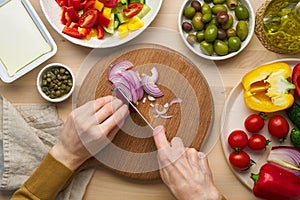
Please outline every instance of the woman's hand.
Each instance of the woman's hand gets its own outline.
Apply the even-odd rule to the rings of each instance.
[[[156,144],[158,151],[158,160],[160,168],[160,174],[163,181],[169,188],[175,197],[180,200],[220,200],[221,196],[219,192],[215,186],[213,182],[212,174],[209,166],[207,158],[205,154],[197,151],[193,148],[185,148],[181,139],[175,136],[169,144],[166,137],[164,128],[160,126],[154,129],[154,140]]]
[[[83,162],[97,153],[107,145],[114,137],[123,124],[126,117],[129,113],[128,106],[122,103],[122,101],[112,96],[107,96],[86,103],[71,112],[68,117],[65,123],[57,144],[54,145],[50,152],[52,156],[72,170],[77,169]]]

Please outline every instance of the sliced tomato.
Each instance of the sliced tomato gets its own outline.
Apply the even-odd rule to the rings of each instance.
[[[77,11],[76,10],[73,6],[68,7],[66,8],[66,12],[67,12],[69,17],[72,22],[77,22],[79,20],[79,16]]]
[[[104,4],[104,7],[113,8],[117,6],[118,0],[98,0]]]
[[[100,12],[98,12],[98,25],[108,28],[109,24],[110,26],[111,19],[110,19],[105,16]]]
[[[94,7],[95,3],[95,0],[90,0],[86,2],[83,9],[83,12],[87,12],[88,10],[96,8]]]
[[[98,11],[94,9],[89,9],[89,10],[83,13],[80,17],[78,23],[80,27],[85,28],[90,28],[94,26],[96,24],[98,15]]]
[[[128,4],[128,8],[123,10],[124,15],[128,18],[131,18],[138,14],[142,9],[143,8],[143,4],[138,2],[135,2]]]

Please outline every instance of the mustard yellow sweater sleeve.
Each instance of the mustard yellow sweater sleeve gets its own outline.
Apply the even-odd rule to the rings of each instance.
[[[62,190],[73,174],[71,170],[61,163],[54,158],[48,153],[40,164],[39,166],[24,184],[21,188],[14,193],[11,200],[29,200],[27,199],[36,200],[50,200],[55,199],[58,193]]]

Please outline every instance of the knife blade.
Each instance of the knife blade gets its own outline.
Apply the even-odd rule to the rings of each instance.
[[[133,109],[134,109],[134,110],[142,119],[146,124],[148,126],[149,126],[152,131],[155,129],[153,127],[137,108],[129,99],[119,88],[115,88],[115,94],[118,94],[117,93],[117,91],[120,95],[121,93],[122,98],[121,100]],[[117,96],[117,95],[114,95],[116,96]]]

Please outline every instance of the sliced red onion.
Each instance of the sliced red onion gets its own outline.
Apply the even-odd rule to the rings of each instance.
[[[122,60],[120,61],[115,63],[111,65],[110,69],[108,73],[109,80],[111,79],[109,78],[113,75],[121,73],[129,69],[134,66],[130,61],[126,60]]]
[[[163,94],[156,84],[154,83],[156,82],[152,81],[148,75],[143,75],[141,80],[143,87],[144,91],[148,94],[156,98],[163,96]]]
[[[292,172],[298,176],[300,176],[300,149],[294,147],[288,146],[277,146],[272,148],[267,159],[269,163],[270,162],[277,164],[283,167]]]
[[[180,98],[175,98],[172,100],[171,101],[169,106],[170,106],[176,103],[181,103],[182,101],[182,99]]]

